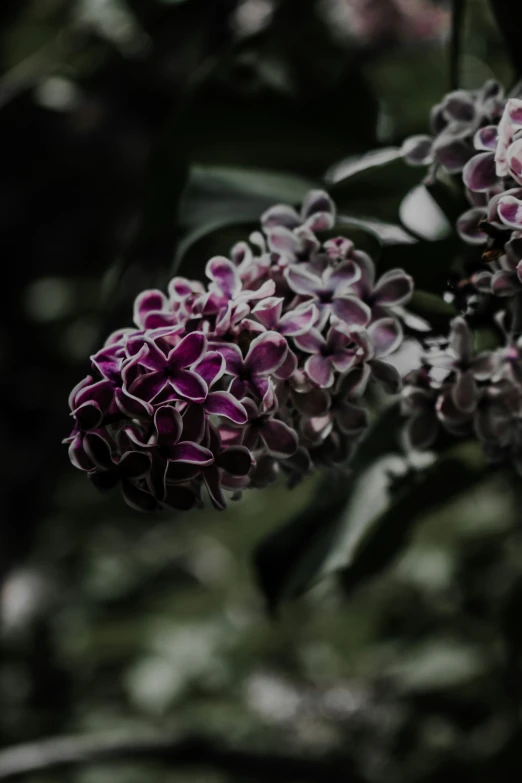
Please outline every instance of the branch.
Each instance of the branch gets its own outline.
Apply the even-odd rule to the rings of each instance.
[[[363,783],[358,775],[350,772],[351,762],[345,758],[295,756],[244,750],[230,746],[219,746],[208,738],[197,736],[159,736],[142,739],[100,736],[59,737],[16,746],[0,751],[0,780],[7,780],[17,776],[50,771],[59,767],[133,761],[162,763],[169,766],[212,768],[230,774],[261,781],[300,781],[312,783],[328,780],[348,781],[352,783]]]

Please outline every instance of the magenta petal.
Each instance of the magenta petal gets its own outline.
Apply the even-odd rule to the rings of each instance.
[[[269,330],[276,329],[280,320],[284,299],[277,297],[267,297],[259,302],[252,311],[264,327]]]
[[[147,402],[151,402],[165,387],[167,383],[167,379],[163,372],[150,372],[140,376],[134,381],[129,390],[130,394]]]
[[[473,154],[473,150],[468,142],[462,139],[457,139],[449,135],[442,134],[434,143],[433,148],[435,159],[445,167],[449,173],[456,173],[461,172]]]
[[[275,376],[279,379],[286,380],[290,378],[297,369],[298,365],[298,360],[296,356],[292,350],[288,349],[285,359],[275,372]]]
[[[146,340],[138,352],[134,350],[139,346],[140,338],[134,340],[130,340],[128,346],[133,353],[134,358],[132,363],[138,363],[144,367],[153,371],[162,371],[167,365],[167,358],[163,352],[156,344],[153,340]],[[124,367],[127,373],[130,365],[129,361]]]
[[[456,226],[459,236],[469,244],[478,245],[486,244],[487,239],[487,234],[481,229],[480,224],[486,217],[486,209],[481,207],[475,207],[465,212],[458,218]]]
[[[114,387],[111,381],[104,379],[82,388],[76,393],[74,401],[75,409],[81,406],[86,402],[95,402],[102,411],[108,409],[113,397]]]
[[[463,170],[463,180],[465,185],[473,192],[484,192],[489,190],[496,184],[497,179],[494,156],[493,152],[484,152],[476,155],[467,162]]]
[[[354,351],[346,350],[341,350],[332,355],[331,360],[333,367],[339,372],[344,373],[353,366],[357,358]]]
[[[223,355],[215,351],[210,351],[193,367],[193,371],[197,373],[205,382],[210,387],[213,383],[221,378],[225,370],[225,361]]]
[[[225,373],[235,376],[240,375],[243,369],[243,356],[240,348],[234,344],[219,344],[212,347],[225,358]]]
[[[114,395],[114,399],[119,410],[125,415],[132,418],[150,416],[153,414],[153,408],[151,404],[139,398],[120,388],[116,388]]]
[[[518,229],[522,229],[522,200],[519,199],[513,196],[503,196],[498,202],[497,213],[504,224],[511,228]]]
[[[159,440],[174,443],[178,441],[181,435],[182,429],[182,422],[180,414],[171,405],[165,405],[158,408],[154,415],[154,422]]]
[[[189,441],[185,441],[169,446],[168,451],[168,459],[173,462],[181,462],[206,466],[211,465],[214,461],[214,456],[210,450],[198,444],[193,443]]]
[[[331,292],[335,291],[337,295],[341,295],[346,289],[361,278],[362,274],[362,269],[351,260],[346,260],[333,269],[331,274],[325,276],[327,290]]]
[[[294,265],[289,267],[285,271],[285,277],[291,289],[296,293],[303,295],[315,295],[315,292],[322,287],[322,282],[318,277],[305,270]]]
[[[134,320],[137,325],[141,327],[143,326],[143,319],[145,315],[151,311],[159,311],[165,309],[167,306],[167,300],[164,294],[158,290],[147,290],[143,292],[136,298],[134,306]]]
[[[316,353],[322,349],[326,345],[326,341],[317,329],[311,329],[311,330],[295,337],[294,341],[297,347],[308,353]]]
[[[486,150],[495,152],[498,140],[498,127],[494,125],[491,125],[480,128],[475,134],[474,139],[474,145],[477,150]]]
[[[171,385],[178,394],[182,397],[193,402],[202,402],[207,398],[208,388],[206,384],[199,375],[191,371],[178,369],[175,374],[168,379]]]
[[[252,342],[245,360],[245,366],[252,375],[265,375],[274,372],[284,361],[288,348],[286,340],[279,334],[273,330],[262,334],[255,338]]]
[[[237,269],[229,259],[221,256],[216,256],[208,261],[205,272],[207,276],[216,284],[228,300],[235,297],[241,289],[241,284]]]
[[[307,359],[304,369],[311,381],[321,388],[328,388],[333,384],[334,376],[332,364],[329,357],[324,357],[318,354],[315,354]]]
[[[284,458],[292,456],[296,452],[298,445],[298,439],[295,431],[281,421],[274,419],[270,419],[265,421],[260,429],[260,436],[267,448],[269,453],[273,456]]]
[[[371,321],[371,310],[367,305],[355,296],[343,296],[334,298],[332,305],[332,309],[335,315],[341,320],[351,326],[365,326]]]
[[[402,340],[403,335],[399,322],[393,318],[384,318],[376,321],[368,327],[368,332],[374,348],[375,356],[379,358],[388,355],[398,348]]]
[[[310,304],[303,307],[292,310],[287,313],[281,318],[279,326],[280,333],[286,336],[294,336],[301,335],[311,329],[318,316],[318,311],[314,304]]]
[[[179,344],[171,350],[168,356],[168,363],[171,368],[184,368],[196,363],[203,357],[207,349],[207,341],[205,336],[200,332],[191,332],[183,338]]]
[[[392,269],[381,276],[374,289],[373,302],[384,306],[393,306],[405,304],[410,298],[413,290],[413,279],[401,269]]]
[[[205,403],[205,409],[207,413],[222,416],[238,424],[244,424],[247,420],[247,414],[243,406],[231,393],[224,391],[216,391],[209,394]]]

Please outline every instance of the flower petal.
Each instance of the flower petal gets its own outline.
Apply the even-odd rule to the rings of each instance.
[[[369,307],[357,297],[353,296],[344,296],[333,299],[332,308],[334,314],[341,320],[351,326],[365,326],[371,321],[371,311]]]
[[[492,276],[491,283],[491,292],[497,296],[512,296],[517,293],[521,292],[520,283],[516,273],[511,271],[499,270]]]
[[[499,199],[497,209],[498,214],[503,223],[511,228],[518,229],[522,229],[522,200],[519,199],[513,196],[504,196]]]
[[[93,430],[99,427],[103,419],[103,414],[98,404],[93,401],[87,401],[74,410],[73,414],[76,420],[79,429],[85,432],[86,431]]]
[[[128,505],[136,511],[153,512],[157,507],[157,501],[151,494],[144,489],[135,485],[130,481],[123,481],[121,489],[123,498]]]
[[[167,384],[167,378],[163,372],[150,372],[138,377],[132,384],[129,390],[130,394],[147,402],[151,402],[164,389]]]
[[[402,384],[400,376],[395,367],[385,362],[378,360],[373,360],[371,363],[371,370],[372,376],[384,389],[389,394],[396,394],[400,391]]]
[[[389,317],[380,319],[371,324],[368,328],[368,333],[374,348],[374,353],[377,358],[381,358],[390,354],[398,348],[402,341],[403,335],[401,327],[399,323],[396,319]]]
[[[183,441],[169,446],[168,453],[168,460],[174,462],[180,462],[200,465],[202,467],[210,465],[214,462],[214,456],[210,450],[198,444],[187,441]]]
[[[192,371],[179,369],[176,374],[169,377],[168,380],[176,392],[184,398],[192,402],[202,402],[206,399],[208,392],[208,388],[204,380],[198,375]]]
[[[275,419],[268,419],[263,424],[259,431],[260,436],[266,446],[269,453],[273,456],[283,458],[291,456],[297,451],[298,444],[298,440],[296,432],[283,422]]]
[[[175,443],[180,439],[182,431],[182,420],[178,411],[173,407],[169,405],[163,405],[157,409],[154,415],[154,422],[159,442]]]
[[[244,407],[231,393],[224,391],[216,391],[209,394],[205,402],[205,409],[207,413],[227,418],[237,424],[245,424],[248,418]]]
[[[241,291],[241,283],[237,269],[231,261],[225,257],[221,256],[216,256],[208,261],[205,270],[206,276],[215,283],[227,299],[232,299]]]
[[[467,162],[463,170],[463,180],[465,185],[473,192],[484,192],[489,190],[496,184],[497,179],[494,156],[492,152],[484,152],[476,155]]]
[[[136,298],[134,305],[134,321],[138,327],[144,327],[144,318],[150,311],[160,311],[166,309],[168,304],[168,301],[166,297],[161,291],[153,289],[144,291]]]
[[[218,510],[224,510],[226,507],[226,499],[222,489],[221,474],[217,466],[213,466],[205,470],[203,474],[203,479],[205,484],[211,501],[214,507]]]
[[[406,303],[411,297],[413,289],[413,278],[401,269],[391,269],[382,275],[379,279],[374,289],[373,298],[373,303],[385,306],[394,306]]]
[[[467,362],[472,356],[474,348],[474,341],[473,334],[464,318],[458,317],[452,321],[449,340],[450,347],[458,358],[460,358]]]
[[[288,348],[287,342],[281,335],[274,331],[270,331],[262,334],[255,338],[252,342],[245,360],[245,366],[251,375],[266,375],[274,372],[284,361]]]
[[[474,139],[474,145],[477,150],[484,150],[495,151],[497,146],[498,138],[498,127],[495,125],[481,127],[475,134]]]
[[[68,451],[69,458],[74,467],[83,471],[91,471],[95,466],[93,460],[89,457],[84,448],[83,441],[84,437],[79,432],[70,443]]]
[[[143,478],[149,472],[151,465],[151,458],[150,454],[136,451],[129,451],[124,453],[118,463],[118,472],[122,478],[133,479]]]
[[[482,207],[475,207],[462,214],[458,219],[456,225],[457,231],[460,237],[469,244],[476,245],[480,245],[485,244],[488,238],[486,233],[480,228],[480,224],[486,217],[486,209]]]
[[[286,336],[293,336],[302,335],[310,329],[317,319],[318,315],[317,309],[313,303],[311,303],[289,311],[280,319],[279,327],[280,333]]]
[[[294,292],[303,295],[314,295],[322,286],[321,280],[315,275],[302,268],[293,265],[286,268],[284,273],[288,284]]]
[[[210,351],[193,367],[193,371],[199,375],[204,380],[208,387],[221,378],[225,371],[225,361],[223,355],[216,351]]]
[[[205,335],[200,332],[191,332],[183,338],[177,346],[170,351],[167,361],[170,368],[185,368],[199,361],[205,355],[207,348],[207,341]]]
[[[427,135],[414,135],[404,141],[401,148],[401,156],[411,165],[422,166],[427,165],[433,162],[433,138]]]
[[[406,442],[411,449],[418,450],[426,450],[433,444],[436,439],[439,429],[439,424],[434,411],[423,411],[408,420],[405,429],[405,434]]]
[[[304,369],[310,380],[320,388],[329,388],[334,383],[334,375],[332,363],[329,357],[325,357],[319,354],[315,354],[307,359]]]

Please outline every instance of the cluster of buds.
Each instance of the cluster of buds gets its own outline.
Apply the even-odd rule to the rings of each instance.
[[[452,323],[447,350],[427,353],[421,368],[409,375],[403,394],[403,411],[408,417],[406,436],[410,445],[416,448],[426,448],[432,445],[441,429],[457,437],[474,433],[483,444],[486,454],[493,460],[509,459],[518,469],[522,469],[522,367],[521,361],[522,245],[522,101],[516,93],[506,99],[501,88],[496,82],[489,82],[479,91],[458,90],[447,95],[442,104],[434,109],[432,121],[436,137],[417,136],[407,140],[403,146],[404,159],[414,165],[431,165],[430,178],[435,176],[439,167],[460,177],[470,206],[457,220],[456,228],[459,235],[467,244],[483,248],[466,286],[471,295],[464,309],[482,304],[495,313],[496,332],[500,324],[504,330],[504,345],[493,352],[473,355],[473,334],[461,316]]]
[[[229,257],[213,257],[206,265],[207,285],[177,276],[169,282],[168,295],[151,289],[136,297],[133,327],[115,332],[92,358],[90,374],[71,391],[70,406],[75,424],[68,442],[71,463],[88,474],[95,486],[104,491],[119,484],[125,500],[136,509],[151,510],[164,507],[187,509],[201,505],[203,486],[216,509],[226,507],[225,490],[238,494],[245,488],[266,486],[283,470],[292,484],[317,467],[344,465],[367,427],[368,413],[362,399],[368,383],[372,378],[388,392],[397,393],[402,382],[396,369],[383,359],[393,353],[403,340],[399,317],[412,292],[412,279],[401,270],[389,270],[376,282],[373,260],[344,237],[320,240],[316,232],[333,231],[336,208],[325,191],[311,191],[299,212],[287,205],[275,205],[261,217],[261,230],[233,247]]]

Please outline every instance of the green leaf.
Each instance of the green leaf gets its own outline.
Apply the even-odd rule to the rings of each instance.
[[[394,222],[398,219],[400,205],[406,193],[419,183],[419,171],[403,162],[396,148],[385,148],[342,164],[327,172],[327,187],[340,212],[357,216],[370,216],[379,220]],[[348,174],[342,177],[343,172]]]
[[[451,271],[458,257],[460,249],[459,241],[454,235],[437,241],[420,241],[414,244],[391,245],[384,247],[378,263],[378,270],[380,274],[392,268],[402,268],[414,278],[416,286],[423,290],[441,295],[446,288]]]
[[[457,315],[456,309],[439,296],[426,291],[419,290],[415,290],[411,300],[408,304],[408,310],[413,313],[420,316],[430,323],[434,331],[445,334],[448,330],[450,321]]]
[[[476,443],[465,443],[444,453],[433,465],[421,472],[411,476],[409,482],[398,491],[390,507],[368,524],[358,539],[352,542],[352,550],[346,554],[350,564],[340,571],[339,577],[345,594],[349,594],[384,571],[403,550],[414,528],[428,511],[441,506],[467,489],[481,482],[488,472],[482,453]]]
[[[245,228],[240,238],[247,240],[251,229],[259,227],[259,218],[266,209],[276,203],[287,202],[291,204],[299,204],[310,189],[318,186],[318,182],[294,175],[239,167],[194,166],[191,170],[180,208],[180,223],[185,232],[177,250],[173,271],[177,268],[193,245],[204,237],[221,229],[242,225],[249,226],[250,231]]]
[[[398,404],[386,409],[374,422],[352,461],[349,480],[336,481],[327,476],[319,483],[312,505],[294,516],[283,526],[266,537],[257,547],[254,553],[254,568],[258,584],[265,598],[269,611],[275,613],[281,601],[298,596],[310,588],[320,579],[324,566],[338,542],[339,535],[342,530],[345,510],[356,482],[379,455],[397,450],[397,433],[400,421]]]

